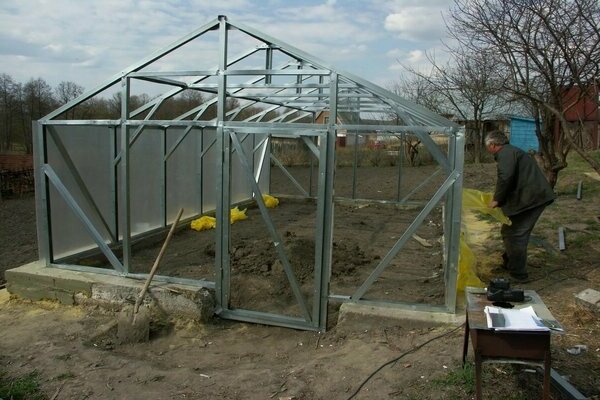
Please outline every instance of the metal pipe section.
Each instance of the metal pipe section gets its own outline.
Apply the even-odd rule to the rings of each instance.
[[[120,219],[120,231],[122,235],[123,266],[126,273],[130,271],[132,258],[131,249],[131,217],[130,190],[131,186],[130,173],[130,130],[127,124],[129,113],[130,81],[128,77],[123,77],[121,81],[121,145],[120,152],[121,156],[120,165],[121,176],[120,195],[121,200]]]

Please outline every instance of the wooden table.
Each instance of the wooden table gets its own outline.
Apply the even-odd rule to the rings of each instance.
[[[543,399],[548,400],[550,393],[550,382],[551,360],[550,345],[551,331],[511,331],[505,330],[497,331],[488,327],[484,310],[485,306],[493,306],[492,302],[487,300],[485,289],[467,287],[465,291],[466,297],[466,323],[463,353],[463,366],[464,366],[468,349],[468,340],[470,335],[475,357],[475,371],[476,399],[481,400],[481,362],[504,362],[530,364],[543,366],[544,370],[543,393]],[[560,329],[560,326],[535,291],[525,290],[526,301],[522,303],[513,303],[516,308],[533,307],[537,315],[542,319],[550,322]]]

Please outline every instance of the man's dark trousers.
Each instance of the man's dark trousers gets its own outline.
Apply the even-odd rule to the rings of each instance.
[[[511,225],[502,225],[501,233],[505,249],[503,256],[505,263],[505,269],[507,269],[512,277],[519,279],[524,279],[528,277],[527,268],[527,249],[530,235],[537,221],[548,204],[542,205],[509,217],[512,223]]]

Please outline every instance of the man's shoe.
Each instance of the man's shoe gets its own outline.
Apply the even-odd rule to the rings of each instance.
[[[510,279],[515,282],[520,283],[528,283],[532,281],[528,274],[518,274],[520,275],[510,273]]]

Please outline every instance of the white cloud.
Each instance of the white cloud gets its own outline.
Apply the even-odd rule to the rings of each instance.
[[[394,71],[407,72],[407,67],[427,74],[432,69],[432,65],[430,59],[439,65],[443,65],[449,60],[449,54],[437,45],[426,49],[411,49],[407,50],[396,48],[391,50],[386,53],[387,57],[393,60],[388,66],[388,71]]]
[[[408,7],[403,9],[398,12],[390,14],[386,17],[384,25],[386,30],[397,33],[400,38],[413,41],[431,41],[438,40],[444,33],[445,27],[441,12],[438,8],[426,7],[416,6],[418,7]]]
[[[398,39],[433,39],[444,24],[431,21],[450,0],[355,0],[351,1],[321,0],[142,0],[133,1],[113,0],[94,1],[52,0],[20,0],[16,1],[0,1],[0,73],[7,73],[21,83],[31,78],[43,77],[53,86],[63,80],[70,80],[90,89],[118,72],[211,21],[219,15],[227,15],[230,20],[252,27],[276,39],[296,47],[324,61],[328,64],[375,81],[386,79],[386,65],[390,62],[385,53],[397,47],[401,58],[417,63],[420,56],[417,50],[424,51],[433,44],[410,42],[410,48],[400,48],[407,44]],[[187,63],[200,67],[214,67],[217,32],[212,31],[203,36],[207,43],[192,43],[191,55],[175,55],[162,62],[160,68],[182,68]],[[256,41],[248,38],[238,31],[231,31],[229,36],[240,40],[230,46],[230,53],[234,55],[255,45]]]
[[[416,63],[421,62],[425,59],[425,55],[423,51],[419,50],[413,50],[409,52],[408,62],[412,63]]]

